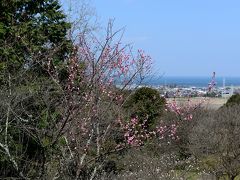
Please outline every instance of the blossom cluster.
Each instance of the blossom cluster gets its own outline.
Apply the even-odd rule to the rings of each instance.
[[[146,126],[147,120],[145,120],[142,122],[140,121],[138,117],[132,117],[129,122],[128,122],[124,124],[120,119],[119,122],[120,124],[122,129],[124,132],[124,137],[126,141],[127,144],[131,146],[137,147],[143,145],[146,140],[150,139],[156,135],[155,131],[149,131]]]
[[[122,129],[124,130],[124,138],[126,139],[126,143],[131,146],[138,146],[142,145],[148,140],[153,138],[154,137],[158,137],[160,140],[165,138],[169,138],[173,140],[179,140],[178,131],[177,131],[180,125],[181,126],[183,122],[187,122],[192,120],[193,118],[193,112],[202,105],[205,101],[204,99],[196,103],[191,102],[189,99],[187,104],[182,106],[178,105],[176,101],[170,101],[166,103],[166,111],[169,112],[173,112],[176,116],[176,117],[171,124],[164,124],[164,122],[154,127],[150,130],[146,127],[147,121],[147,119],[142,122],[140,121],[138,117],[134,117],[130,119],[130,121],[124,124],[122,121],[119,121]]]

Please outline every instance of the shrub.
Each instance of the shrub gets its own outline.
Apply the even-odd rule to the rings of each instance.
[[[239,127],[240,125],[240,118],[239,116],[240,106],[229,106],[231,107],[224,106],[220,110],[203,114],[201,119],[196,126],[195,126],[190,134],[190,148],[194,155],[199,159],[201,164],[204,171],[208,171],[214,173],[217,177],[219,173],[227,175],[229,179],[233,179],[240,174],[240,143],[239,139],[240,131]]]
[[[128,109],[128,112],[132,112],[130,113],[132,114],[128,113],[132,116],[138,116],[138,118],[142,121],[147,119],[147,126],[150,127],[155,124],[156,124],[156,120],[162,115],[166,102],[164,98],[160,96],[160,93],[155,89],[154,89],[147,87],[143,87],[138,89],[137,89],[134,94],[132,94],[126,102],[124,107]]]
[[[226,106],[228,106],[239,105],[240,103],[240,94],[234,94],[236,95],[232,95],[228,100],[226,104]]]

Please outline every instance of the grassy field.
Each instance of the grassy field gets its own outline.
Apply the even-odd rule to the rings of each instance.
[[[207,98],[201,97],[192,97],[194,98],[190,98],[191,102],[194,104],[196,104],[204,100],[203,105],[206,108],[213,109],[217,109],[219,108],[227,102],[228,98],[214,98],[210,97],[212,98],[206,97]],[[177,100],[177,103],[181,104],[185,105],[184,104],[188,103],[189,98],[175,98],[176,102]],[[170,101],[173,101],[174,99],[174,98],[170,98],[166,100]]]

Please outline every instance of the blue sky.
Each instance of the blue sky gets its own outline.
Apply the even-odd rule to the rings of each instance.
[[[101,25],[107,25],[108,19],[115,18],[115,29],[126,27],[125,36],[125,41],[133,44],[136,49],[141,48],[151,55],[154,61],[154,67],[158,74],[164,74],[167,76],[210,76],[214,70],[218,76],[240,76],[240,0],[147,0],[91,0],[91,6],[95,8]]]

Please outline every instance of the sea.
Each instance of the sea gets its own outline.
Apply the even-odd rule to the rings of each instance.
[[[211,77],[176,77],[170,76],[172,77],[161,76],[163,77],[149,77],[145,79],[144,83],[145,85],[156,86],[164,86],[162,85],[168,86],[172,86],[191,87],[207,87],[210,82],[212,81]],[[240,77],[217,77],[215,78],[216,86],[219,87],[223,87],[224,83],[225,85],[226,86],[236,86],[240,87]]]

